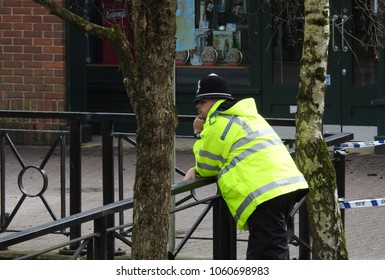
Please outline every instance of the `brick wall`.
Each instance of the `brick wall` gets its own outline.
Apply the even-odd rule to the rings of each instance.
[[[1,0],[0,10],[0,110],[60,111],[65,111],[65,60],[64,37],[64,25],[61,19],[48,13],[46,9],[30,0]],[[21,127],[31,129],[50,129],[60,127],[61,123],[54,120],[25,120],[21,123],[16,124],[14,120],[1,120],[0,125],[4,127]],[[62,4],[65,0],[57,0]]]

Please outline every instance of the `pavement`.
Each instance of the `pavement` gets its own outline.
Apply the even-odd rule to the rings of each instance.
[[[41,196],[28,196],[23,200],[22,192],[17,182],[20,172],[20,163],[8,149],[6,155],[5,197],[6,203],[5,208],[7,212],[12,212],[15,208],[19,208],[8,229],[13,231],[27,229],[53,220],[48,210],[50,208],[55,216],[60,217],[60,177],[59,168],[60,160],[59,153],[55,151],[45,166],[49,184]],[[366,260],[385,259],[385,207],[364,207],[345,210],[345,229],[347,246],[350,260]],[[346,186],[346,197],[347,201],[379,198],[385,198],[385,154],[375,154],[372,148],[347,150],[345,182]],[[92,142],[84,143],[82,151],[82,210],[88,210],[102,205],[102,180],[101,149],[100,138],[94,136]],[[191,259],[210,259],[212,255],[212,225],[212,218],[209,214],[201,223],[195,233],[178,254],[178,258]],[[12,253],[29,252],[39,250],[55,244],[67,241],[67,237],[61,234],[54,234],[12,246],[7,250],[0,252],[0,259]],[[181,170],[186,171],[194,164],[194,159],[191,149],[194,140],[190,138],[176,138],[175,166]],[[132,189],[134,181],[135,159],[135,148],[129,145],[124,147],[124,198],[132,196]],[[186,211],[178,212],[175,217],[175,231],[177,236],[181,236],[188,231],[189,227],[199,216],[205,205],[199,205]],[[31,147],[19,146],[17,150],[27,165],[40,165],[50,147]],[[42,190],[43,181],[41,174],[32,169],[22,176],[23,191],[32,194],[39,194]],[[238,241],[237,249],[238,259],[245,259],[247,233],[238,232]],[[200,197],[215,194],[217,188],[213,185],[197,191],[196,195]],[[130,248],[117,240],[116,246],[121,252],[130,253]],[[298,258],[298,247],[291,246],[291,258]],[[67,176],[66,187],[66,212],[68,215],[68,189],[69,181]],[[92,223],[83,225],[82,230],[86,233],[92,230]],[[130,219],[132,212],[128,211],[124,214],[125,223]],[[181,181],[182,176],[176,173],[175,182]],[[55,250],[53,258],[59,258],[60,253]],[[0,236],[10,234],[10,232],[3,232]],[[181,241],[177,237],[176,246]],[[182,199],[179,195],[175,200]]]

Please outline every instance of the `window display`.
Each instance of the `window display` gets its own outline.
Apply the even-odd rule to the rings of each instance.
[[[194,27],[187,26],[188,20],[184,19],[178,28],[182,29],[177,35],[177,40],[182,38],[178,38],[178,34],[190,34],[187,30],[193,28],[193,45],[187,49],[177,49],[176,56],[176,66],[229,66],[233,67],[248,64],[247,58],[244,54],[248,52],[248,16],[246,0],[190,0],[193,6]],[[189,0],[180,0],[178,1],[188,5]],[[247,42],[243,45],[243,41]],[[181,37],[186,35],[180,35]]]
[[[222,68],[244,67],[249,65],[249,31],[250,1],[244,0],[178,0],[178,8],[176,16],[177,31],[176,36],[176,48],[175,59],[177,68],[183,68],[187,67],[194,68],[223,67]],[[108,26],[116,24],[122,26],[134,51],[133,32],[131,21],[131,0],[87,0],[85,4],[87,17],[93,22]],[[107,43],[87,35],[87,54],[86,61],[90,64],[106,65],[118,65],[116,55]]]

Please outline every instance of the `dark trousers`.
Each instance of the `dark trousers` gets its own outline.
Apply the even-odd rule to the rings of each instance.
[[[258,206],[257,208],[248,219],[249,236],[246,259],[250,260],[285,260],[289,259],[289,253],[287,227],[290,212],[299,197],[299,192],[293,192],[275,198],[265,202]]]

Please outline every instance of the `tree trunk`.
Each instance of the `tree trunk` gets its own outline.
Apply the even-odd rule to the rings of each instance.
[[[171,169],[171,157],[173,150],[173,144],[177,119],[173,96],[173,76],[176,24],[176,0],[151,1],[151,6],[147,0],[134,0],[133,19],[135,26],[135,47],[137,71],[137,80],[134,84],[135,89],[132,93],[132,103],[138,120],[137,143],[138,152],[134,193],[135,202],[134,209],[133,245],[132,250],[134,259],[167,259],[168,224],[170,207]],[[130,89],[130,84],[126,85]]]
[[[309,214],[309,223],[312,240],[312,259],[347,259],[348,257],[341,214],[338,204],[336,175],[327,146],[323,137],[323,124],[324,102],[326,87],[326,76],[328,53],[328,46],[330,34],[329,27],[329,0],[309,0],[304,2],[304,12],[305,16],[303,52],[300,68],[300,78],[299,93],[297,97],[296,138],[296,160],[299,167],[304,174],[309,184],[310,191],[307,197],[307,203]]]
[[[32,0],[47,8],[51,14],[56,15],[81,30],[108,42],[117,54],[123,76],[123,82],[137,119],[137,161],[134,194],[135,201],[133,222],[132,259],[167,259],[168,226],[170,205],[171,174],[173,146],[177,121],[177,117],[173,94],[174,84],[173,76],[176,26],[176,0],[132,0],[132,20],[135,37],[134,46],[130,45],[119,25],[108,28],[91,23],[56,4],[55,0]]]

